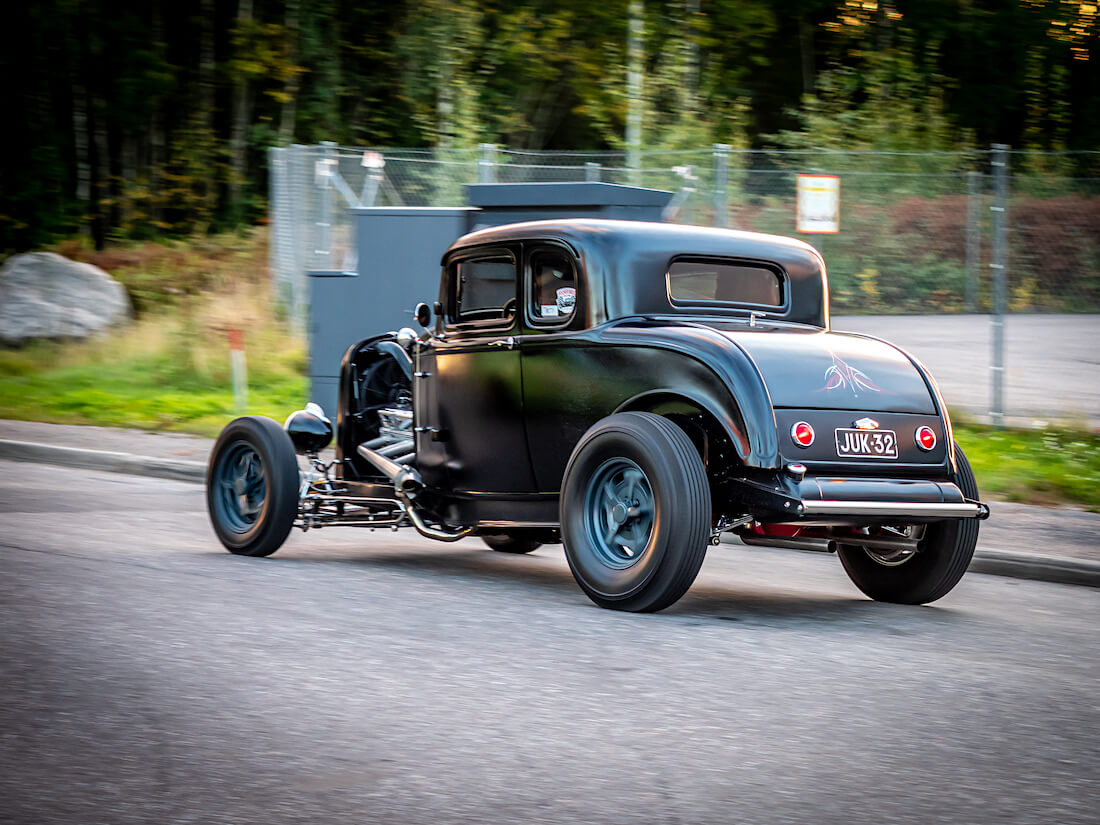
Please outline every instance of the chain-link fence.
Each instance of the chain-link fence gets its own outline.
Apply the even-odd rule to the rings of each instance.
[[[600,181],[665,189],[675,193],[665,216],[670,221],[796,235],[796,177],[805,173],[837,175],[841,186],[839,232],[827,235],[802,235],[822,251],[828,265],[834,313],[915,314],[994,311],[992,226],[994,215],[994,150],[949,153],[814,152],[737,151],[721,145],[697,150],[640,152],[633,167],[626,152],[523,152],[487,146],[467,149],[351,149],[328,144],[271,149],[271,270],[295,318],[303,316],[305,273],[356,268],[349,206],[464,206],[466,185],[479,182]],[[1100,177],[1074,177],[1056,173],[1028,174],[1017,170],[1066,166],[1029,153],[1008,152],[1005,296],[1008,312],[1100,312]]]

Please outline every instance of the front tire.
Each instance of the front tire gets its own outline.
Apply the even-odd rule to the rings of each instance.
[[[672,422],[652,413],[628,412],[608,416],[588,430],[574,449],[563,478],[560,516],[565,553],[575,580],[590,599],[601,607],[634,612],[654,612],[674,604],[695,580],[707,550],[711,517],[710,489],[703,464],[688,436]]]
[[[903,561],[888,559],[858,545],[839,545],[837,552],[843,566],[853,583],[865,594],[874,600],[905,604],[924,604],[940,599],[953,589],[966,571],[972,559],[979,531],[978,519],[954,519],[928,525],[918,551]],[[955,443],[957,472],[955,480],[966,499],[978,500],[979,492],[971,466],[961,448]]]
[[[299,468],[291,440],[284,430],[272,419],[257,415],[235,419],[223,429],[212,451],[207,470],[207,506],[214,532],[228,551],[238,555],[267,556],[273,553],[284,543],[296,517],[299,482]]]

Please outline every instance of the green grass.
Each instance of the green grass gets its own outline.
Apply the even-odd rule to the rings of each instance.
[[[67,364],[68,347],[39,346],[30,351],[0,352],[0,417],[61,423],[104,425],[216,435],[227,421],[236,416],[230,380],[227,346],[218,360],[216,344],[208,363],[195,363],[194,352],[185,347],[135,348],[121,355],[116,341],[114,359],[74,358]],[[301,350],[285,347],[271,351],[261,347],[251,348],[249,368],[248,413],[268,415],[278,419],[302,405],[306,391]]]
[[[83,342],[38,342],[20,349],[0,349],[0,417],[61,423],[103,425],[215,435],[238,413],[234,408],[226,327],[243,329],[248,363],[248,412],[281,419],[304,403],[306,390],[304,347],[277,318],[266,275],[266,246],[262,231],[200,239],[192,244],[166,246],[146,244],[99,253],[98,263],[121,262],[111,273],[128,285],[133,296],[135,283],[156,282],[163,291],[145,290],[146,302],[136,301],[139,317],[129,326]],[[188,289],[169,289],[173,282],[154,276],[170,268],[177,284],[188,284]]]
[[[1043,505],[1072,504],[1100,513],[1100,435],[1083,429],[1063,428],[1036,430],[1001,430],[968,424],[955,426],[955,436],[973,466],[979,487],[984,498],[997,498]]]

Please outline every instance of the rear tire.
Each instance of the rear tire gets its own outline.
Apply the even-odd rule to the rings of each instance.
[[[651,413],[627,412],[606,417],[587,431],[575,448],[565,470],[561,500],[562,538],[568,563],[578,585],[600,607],[633,612],[655,612],[673,604],[688,590],[698,573],[707,550],[711,518],[710,489],[703,464],[689,437],[671,421]]]
[[[483,542],[494,551],[515,554],[527,554],[542,546],[540,542],[516,534],[482,535]]]
[[[942,598],[956,586],[971,562],[979,531],[979,520],[971,518],[950,520],[929,524],[918,551],[902,563],[885,563],[876,559],[873,553],[858,545],[839,545],[837,551],[845,571],[860,590],[874,600],[906,604],[925,604]],[[960,447],[955,444],[957,471],[955,479],[966,499],[978,500],[979,492],[970,464]]]
[[[298,506],[299,468],[291,440],[279,424],[267,417],[249,416],[235,419],[223,429],[212,451],[207,470],[207,506],[214,532],[227,550],[235,554],[251,556],[269,556],[283,544],[293,525]]]

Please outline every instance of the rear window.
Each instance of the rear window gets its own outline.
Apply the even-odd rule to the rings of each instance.
[[[705,303],[722,303],[781,308],[785,301],[783,276],[778,270],[758,264],[700,259],[678,259],[671,263],[668,273],[668,291],[673,302],[686,304]]]

